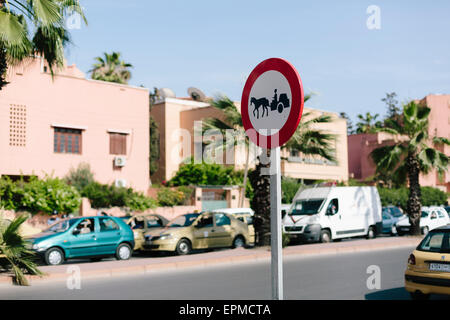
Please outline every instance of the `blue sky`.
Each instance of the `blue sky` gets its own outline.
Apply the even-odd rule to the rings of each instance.
[[[381,100],[387,92],[396,91],[401,102],[414,98],[421,98],[430,93],[450,93],[450,0],[421,1],[281,1],[249,0],[203,1],[85,0],[81,0],[90,25],[71,30],[74,45],[67,49],[67,60],[86,72],[90,69],[95,57],[107,52],[119,51],[127,62],[133,64],[131,84],[149,87],[169,87],[179,96],[187,96],[186,89],[194,85],[210,96],[221,93],[239,101],[246,77],[259,62],[269,57],[280,57],[289,60],[299,71],[305,90],[318,93],[306,106],[337,112],[346,111],[354,120],[357,113],[373,112],[385,115],[385,106]],[[369,30],[365,24],[369,16],[365,11],[370,4],[380,7],[381,30]]]

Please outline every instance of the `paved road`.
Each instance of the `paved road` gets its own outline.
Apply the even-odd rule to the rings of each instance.
[[[86,279],[81,281],[81,290],[68,290],[65,282],[45,283],[37,283],[30,287],[12,287],[0,286],[0,299],[196,299],[270,299],[270,264],[263,262],[252,262],[223,267],[195,268],[183,270],[161,272],[138,276],[130,276],[102,279]],[[409,295],[403,288],[403,274],[406,261],[412,249],[403,248],[379,251],[299,258],[290,257],[285,260],[285,299],[409,299]],[[368,290],[366,283],[368,276],[366,268],[371,265],[378,265],[381,271],[381,290]],[[443,296],[435,296],[431,298],[448,299]]]

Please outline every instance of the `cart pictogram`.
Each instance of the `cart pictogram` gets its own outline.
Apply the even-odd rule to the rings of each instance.
[[[288,97],[286,93],[281,93],[278,99],[277,89],[274,89],[274,95],[270,104],[268,99],[264,97],[257,99],[254,97],[251,98],[250,103],[252,105],[254,105],[253,114],[255,117],[255,112],[258,120],[260,116],[259,114],[259,110],[262,106],[262,112],[261,117],[268,116],[269,106],[271,111],[278,110],[279,113],[282,113],[284,109],[290,107],[290,102]]]

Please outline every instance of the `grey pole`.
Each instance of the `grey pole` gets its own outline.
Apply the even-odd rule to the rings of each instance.
[[[271,168],[270,173],[271,174],[270,181],[270,196],[271,218],[271,266],[272,288],[272,300],[283,300],[283,275],[282,254],[281,205],[281,185],[280,150],[280,146],[271,150],[271,160],[270,164]]]

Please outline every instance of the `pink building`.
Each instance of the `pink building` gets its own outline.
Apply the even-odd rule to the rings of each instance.
[[[375,174],[375,165],[370,157],[370,153],[375,149],[381,146],[392,144],[395,138],[391,135],[383,133],[375,134],[357,134],[348,136],[348,160],[350,177],[360,180],[364,180],[371,177]],[[445,137],[450,139],[450,95],[429,95],[417,102],[422,104],[426,104],[431,110],[429,118],[429,133],[430,137],[436,136]],[[439,180],[437,172],[434,170],[427,175],[421,175],[420,180],[421,185],[437,187],[445,191],[450,192],[450,172],[446,172],[442,181]],[[440,151],[445,153],[446,155],[450,155],[450,146],[440,146]]]
[[[0,175],[17,176],[21,175],[42,177],[47,174],[63,178],[71,168],[75,168],[82,162],[89,163],[97,181],[103,183],[127,186],[145,192],[149,186],[149,94],[147,89],[88,79],[76,66],[66,66],[52,78],[47,66],[40,58],[35,58],[9,70],[7,79],[10,83],[0,93]]]

